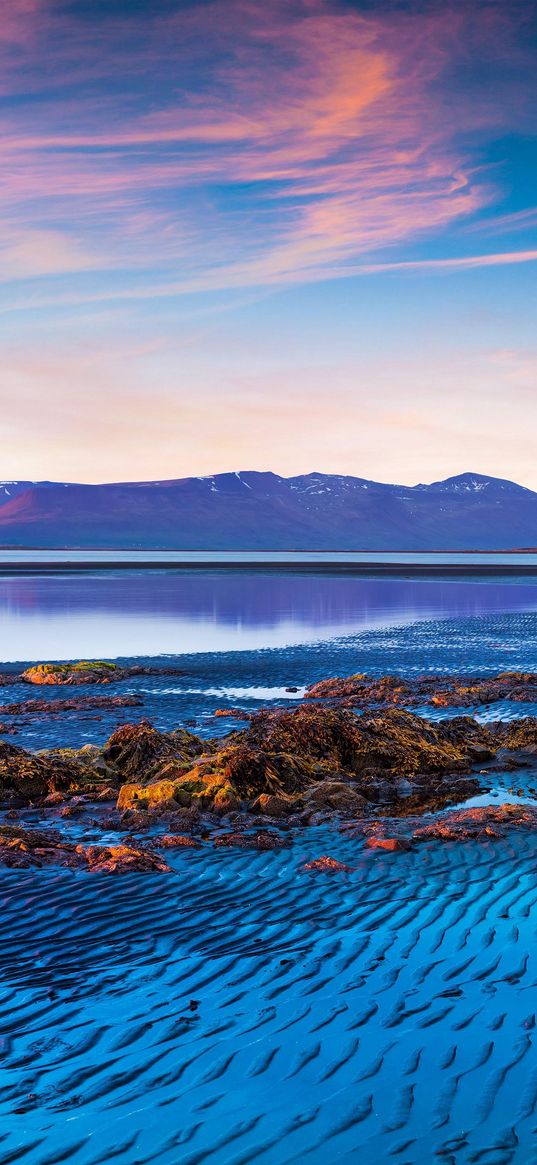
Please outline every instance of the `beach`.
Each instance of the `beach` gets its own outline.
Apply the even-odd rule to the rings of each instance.
[[[525,1163],[532,1148],[535,1097],[530,1065],[534,1024],[529,988],[535,977],[532,908],[537,892],[534,867],[537,772],[531,750],[484,758],[477,753],[445,778],[443,804],[418,804],[411,778],[397,771],[397,802],[334,807],[301,801],[284,820],[256,810],[179,807],[179,816],[118,813],[110,797],[65,790],[49,803],[5,804],[0,823],[6,840],[44,833],[36,850],[11,845],[11,866],[0,866],[5,939],[2,948],[2,1152],[7,1160],[98,1162],[214,1162],[359,1160],[480,1160]],[[151,723],[159,740],[179,731],[218,751],[254,729],[257,717],[301,717],[301,708],[327,710],[326,698],[307,700],[307,688],[336,676],[368,675],[371,686],[355,708],[329,705],[340,718],[408,717],[443,729],[468,714],[485,736],[501,720],[504,746],[537,712],[530,681],[492,683],[497,675],[537,672],[537,594],[529,581],[426,582],[354,580],[352,596],[344,579],[283,581],[253,604],[257,582],[206,577],[192,590],[186,576],[160,575],[152,590],[121,572],[119,577],[3,580],[6,644],[17,629],[38,643],[58,601],[63,606],[61,643],[74,661],[93,609],[110,629],[128,609],[131,643],[144,639],[149,618],[159,636],[157,610],[183,631],[196,626],[202,651],[112,658],[121,675],[106,683],[33,684],[20,676],[39,659],[6,660],[0,668],[7,681],[0,694],[6,743],[29,754],[61,748],[96,756],[125,724]],[[237,603],[243,634],[278,638],[277,645],[237,650]],[[466,707],[458,687],[467,676],[481,676],[481,688]],[[393,686],[379,689],[379,677],[396,674],[406,686],[394,703]],[[420,792],[439,794],[438,769]],[[147,866],[118,849],[156,856]],[[369,779],[368,796],[379,797],[379,786]],[[112,769],[98,778],[104,793]]]

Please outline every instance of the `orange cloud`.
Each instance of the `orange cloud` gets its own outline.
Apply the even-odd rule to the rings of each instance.
[[[1,139],[0,236],[12,256],[3,278],[31,276],[31,238],[41,238],[46,259],[35,262],[34,275],[94,270],[100,260],[105,270],[135,271],[143,278],[156,269],[181,288],[271,283],[345,273],[359,260],[362,271],[383,268],[377,253],[434,233],[479,210],[494,198],[490,180],[477,169],[467,141],[472,130],[495,129],[513,114],[503,92],[491,103],[489,88],[453,92],[452,72],[474,50],[513,62],[513,32],[500,5],[453,6],[385,13],[379,8],[362,13],[329,0],[272,0],[262,5],[246,0],[221,0],[139,20],[115,18],[83,24],[51,0],[16,0],[3,29],[0,74],[6,92],[19,97],[4,117]],[[41,83],[41,100],[21,101],[25,83],[31,95]],[[14,231],[17,239],[27,231],[30,246],[9,243]]]

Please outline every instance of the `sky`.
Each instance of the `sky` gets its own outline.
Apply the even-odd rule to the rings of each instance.
[[[471,470],[537,485],[537,0],[478,0],[459,2],[331,0],[9,0],[0,15],[0,345],[0,427],[3,479],[88,481],[148,480],[256,469],[290,475],[317,470],[412,484]]]

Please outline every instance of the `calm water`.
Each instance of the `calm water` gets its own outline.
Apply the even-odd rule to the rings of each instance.
[[[173,854],[171,875],[107,878],[61,871],[0,871],[0,1163],[99,1165],[327,1165],[374,1165],[393,1161],[400,1165],[525,1165],[536,1160],[537,838],[514,834],[502,841],[426,845],[407,854],[364,853],[362,843],[325,826],[290,837],[288,849],[267,855],[202,848]],[[215,732],[214,708],[225,700],[251,707],[299,698],[284,690],[327,675],[352,672],[537,669],[537,584],[512,580],[434,581],[306,576],[125,574],[5,578],[0,583],[4,659],[181,652],[182,677],[141,678],[124,688],[142,695],[144,708],[121,711],[171,727],[195,716],[201,733]],[[16,742],[32,744],[105,739],[111,722],[59,716],[52,725],[22,726]],[[303,861],[328,853],[354,867],[349,875],[317,878],[302,871]],[[537,784],[537,773],[497,772],[498,797],[527,792]],[[54,820],[70,837],[93,840],[92,828],[73,819]],[[471,709],[482,716],[537,713],[529,706]],[[29,695],[22,685],[9,690],[10,700]]]
[[[0,661],[41,660],[104,656],[108,657],[247,650],[329,640],[361,630],[409,624],[426,619],[479,615],[496,612],[537,610],[537,580],[493,577],[463,579],[369,578],[332,574],[270,574],[241,572],[155,571],[124,570],[73,574],[0,575]]]
[[[152,563],[184,565],[217,565],[224,567],[255,565],[260,566],[274,564],[287,567],[327,567],[368,566],[379,564],[386,566],[403,565],[414,567],[462,566],[470,570],[474,567],[512,567],[520,566],[537,569],[537,553],[527,552],[346,552],[228,551],[62,550],[37,549],[33,550],[10,550],[0,549],[0,563],[10,567],[22,563],[33,566],[41,564],[50,566],[70,564],[74,566],[85,563],[106,565],[116,563],[143,566]]]

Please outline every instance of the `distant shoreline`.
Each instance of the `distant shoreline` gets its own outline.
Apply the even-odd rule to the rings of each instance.
[[[348,552],[281,552],[259,557],[263,552],[228,554],[224,552],[174,552],[143,552],[136,552],[28,551],[19,553],[11,550],[6,558],[0,549],[0,575],[73,574],[117,571],[238,572],[282,574],[324,574],[378,577],[430,577],[447,578],[461,576],[537,576],[537,551],[532,560],[521,561],[521,556],[533,553],[529,551],[493,552],[452,552],[453,561],[449,561],[449,552],[418,552],[415,558],[398,557],[395,551],[388,557],[354,557]]]
[[[23,546],[8,544],[0,546],[0,565],[2,553],[19,553],[23,555],[31,553],[66,554],[76,553],[97,554],[175,554],[191,555],[208,554],[242,554],[246,555],[259,554],[273,555],[302,554],[307,555],[311,554],[334,555],[365,554],[369,555],[378,554],[425,555],[431,556],[444,555],[490,555],[537,554],[537,547],[530,547],[471,549],[448,548],[431,550],[419,550],[399,548],[392,550],[365,549],[348,550],[350,549],[330,550],[313,547],[309,549],[276,549],[266,548],[251,550],[236,549],[220,550],[192,548],[148,547],[118,547],[96,546],[92,547],[74,546],[62,546],[52,547],[39,545]]]

